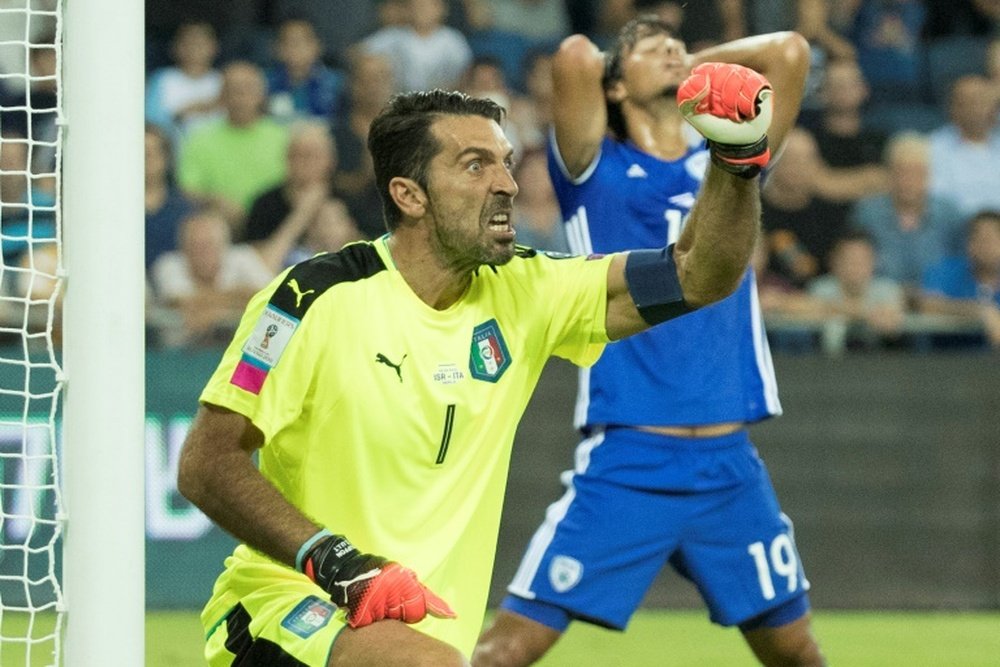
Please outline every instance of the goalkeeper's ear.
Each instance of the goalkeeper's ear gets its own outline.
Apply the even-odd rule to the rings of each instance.
[[[402,213],[404,217],[418,219],[424,217],[427,213],[428,196],[424,189],[413,179],[397,176],[390,180],[388,188],[389,194]]]

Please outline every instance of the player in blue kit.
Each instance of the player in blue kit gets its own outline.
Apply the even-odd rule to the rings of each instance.
[[[808,586],[792,537],[792,530],[748,434],[747,426],[782,412],[751,271],[735,293],[723,301],[610,346],[594,367],[581,371],[575,424],[583,433],[565,495],[550,507],[526,552],[495,621],[481,636],[472,660],[475,667],[530,665],[542,656],[574,619],[622,630],[666,562],[697,586],[715,623],[739,627],[757,658],[765,665],[824,665],[810,628]],[[667,26],[651,17],[640,17],[624,27],[612,52],[606,56],[582,35],[565,39],[554,59],[554,129],[550,146],[550,171],[573,251],[582,254],[615,252],[630,247],[657,247],[678,237],[698,192],[710,156],[705,141],[687,126],[673,99],[692,68],[707,62],[736,62],[763,73],[774,87],[774,109],[768,138],[775,153],[797,117],[808,67],[808,44],[795,32],[755,36],[689,55]]]

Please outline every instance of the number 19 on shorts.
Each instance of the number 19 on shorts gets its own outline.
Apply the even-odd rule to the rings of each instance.
[[[799,579],[800,571],[797,553],[792,540],[788,534],[780,533],[772,540],[769,545],[762,541],[755,542],[748,546],[747,551],[753,559],[756,569],[761,592],[765,600],[773,600],[776,596],[776,586],[786,587],[788,593],[794,593],[799,587],[800,583]],[[802,587],[808,590],[808,582],[802,579]]]

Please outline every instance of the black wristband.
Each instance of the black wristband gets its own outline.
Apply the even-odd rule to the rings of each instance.
[[[334,578],[345,560],[349,555],[357,553],[357,548],[344,536],[331,534],[327,530],[325,536],[322,531],[315,536],[313,544],[306,550],[301,559],[301,563],[297,563],[299,569],[311,579],[325,588],[327,582]],[[306,547],[309,543],[302,545]]]
[[[764,154],[768,151],[768,142],[767,135],[763,135],[759,140],[751,144],[741,145],[726,144],[708,140],[708,144],[713,163],[730,173],[749,179],[759,175],[762,166],[751,161]]]

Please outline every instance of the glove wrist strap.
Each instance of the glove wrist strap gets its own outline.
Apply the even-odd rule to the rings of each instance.
[[[307,577],[326,590],[330,582],[334,580],[349,555],[358,553],[356,548],[345,536],[329,534],[322,535],[302,557],[302,565],[300,569]]]
[[[319,531],[303,543],[296,556],[296,569],[304,574],[311,580],[326,588],[326,584],[334,578],[348,556],[357,553],[356,547],[344,536],[332,534],[330,530],[324,529]]]
[[[297,553],[295,561],[296,570],[303,572],[304,570],[306,556],[313,547],[326,537],[332,536],[332,532],[324,528],[320,530],[302,544]]]
[[[770,157],[767,135],[763,135],[759,140],[751,144],[739,145],[726,144],[708,140],[712,161],[718,166],[728,172],[747,179],[755,177],[768,162]]]

